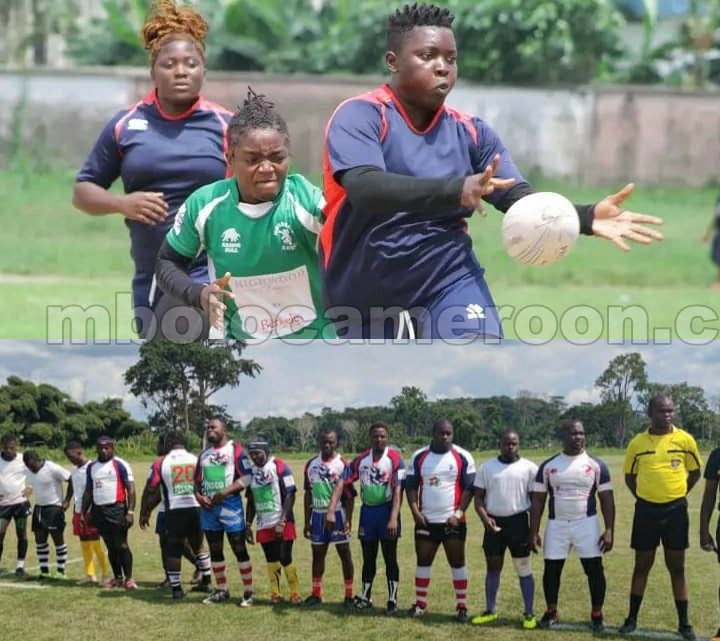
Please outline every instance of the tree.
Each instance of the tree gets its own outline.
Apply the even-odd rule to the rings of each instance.
[[[605,404],[614,405],[618,419],[618,424],[615,433],[617,446],[624,448],[628,440],[628,427],[633,410],[632,403],[634,397],[645,389],[647,385],[646,365],[640,353],[627,353],[619,355],[612,359],[606,369],[595,381],[595,386],[600,389],[602,398]]]
[[[672,398],[676,407],[676,424],[699,438],[705,438],[714,431],[714,425],[718,419],[711,411],[704,391],[701,387],[688,385],[687,382],[673,384],[649,383],[646,390],[638,397],[646,408],[652,397],[658,394],[666,394]]]
[[[417,387],[413,386],[406,386],[401,388],[401,393],[395,396],[390,400],[390,404],[395,411],[395,421],[401,425],[405,435],[410,436],[415,436],[429,432],[428,419],[428,406],[427,397],[425,393]]]
[[[139,350],[139,360],[125,372],[125,381],[133,395],[140,398],[143,408],[156,407],[156,426],[164,420],[167,426],[181,426],[186,433],[191,432],[191,426],[195,424],[198,434],[208,415],[208,401],[219,390],[227,387],[234,388],[239,385],[242,376],[255,377],[262,368],[252,360],[240,358],[246,344],[242,341],[210,342],[183,344],[159,340],[144,343]]]

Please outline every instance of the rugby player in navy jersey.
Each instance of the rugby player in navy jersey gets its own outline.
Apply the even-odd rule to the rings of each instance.
[[[340,338],[398,338],[406,327],[410,338],[452,338],[475,335],[502,338],[500,320],[481,267],[473,253],[466,220],[484,199],[504,213],[518,199],[533,192],[495,132],[484,121],[443,105],[457,78],[457,49],[452,28],[453,16],[448,9],[429,4],[414,4],[398,10],[389,18],[385,61],[391,76],[389,84],[341,103],[327,126],[323,162],[326,219],[320,238],[325,302]],[[659,218],[623,210],[623,203],[635,188],[630,184],[594,205],[576,205],[582,233],[606,238],[624,251],[629,249],[626,241],[646,243],[663,238],[661,234],[639,223],[660,224]]]
[[[172,0],[160,0],[152,6],[142,32],[143,42],[150,55],[150,74],[155,86],[144,99],[114,115],[105,126],[76,178],[72,204],[90,215],[122,214],[129,230],[134,271],[132,289],[135,312],[142,321],[141,335],[147,334],[149,317],[143,309],[157,304],[160,295],[155,290],[153,279],[157,254],[181,204],[197,188],[227,176],[225,134],[232,112],[203,98],[200,93],[205,75],[204,39],[208,29],[207,22],[191,7],[177,7]],[[207,262],[203,253],[192,265],[190,273],[197,282],[208,282]],[[111,193],[108,188],[120,177],[122,181],[124,194]]]

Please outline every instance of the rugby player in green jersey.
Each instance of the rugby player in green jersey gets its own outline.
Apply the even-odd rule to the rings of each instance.
[[[202,187],[190,195],[178,212],[173,229],[169,231],[158,258],[156,274],[160,287],[185,301],[190,306],[201,307],[211,316],[210,338],[233,338],[263,340],[273,337],[316,338],[335,336],[324,318],[316,240],[321,228],[324,202],[321,191],[299,174],[288,175],[290,160],[290,141],[286,123],[267,99],[249,89],[243,106],[233,117],[228,128],[227,155],[232,177]],[[208,255],[210,279],[225,274],[226,278],[208,284],[194,283],[187,272],[195,256],[204,249]]]

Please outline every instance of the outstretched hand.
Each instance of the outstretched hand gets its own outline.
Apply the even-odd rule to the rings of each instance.
[[[481,202],[483,197],[491,194],[497,189],[506,189],[512,186],[516,182],[514,178],[503,179],[494,177],[500,164],[501,158],[497,153],[491,162],[482,173],[469,176],[465,179],[461,196],[461,205],[469,209],[476,210],[481,210]]]
[[[212,283],[204,287],[201,292],[200,299],[201,306],[208,314],[211,326],[217,329],[222,329],[224,312],[227,309],[222,299],[227,298],[235,299],[233,293],[225,289],[229,284],[231,275],[228,271],[222,278],[217,279]]]
[[[594,210],[594,218],[592,226],[593,235],[607,239],[623,251],[629,251],[631,247],[624,241],[628,240],[643,244],[648,244],[655,240],[662,240],[663,236],[660,232],[644,226],[644,224],[661,225],[663,220],[657,217],[625,210],[622,206],[624,202],[632,193],[634,189],[634,184],[630,183],[617,193],[609,195],[595,205]]]

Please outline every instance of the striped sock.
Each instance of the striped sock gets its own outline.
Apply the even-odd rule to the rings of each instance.
[[[427,608],[427,597],[429,589],[430,577],[430,566],[418,566],[416,569],[415,579],[416,599],[416,605],[423,609],[423,610]]]
[[[66,573],[65,572],[65,568],[67,560],[68,552],[68,548],[67,544],[63,544],[56,547],[56,553],[57,571],[62,574]]]
[[[44,543],[42,544],[36,544],[36,553],[41,573],[44,574],[49,574],[49,543]]]
[[[177,589],[181,587],[181,571],[168,571],[167,574],[168,578],[173,589]]]
[[[196,568],[201,574],[205,583],[209,583],[211,579],[211,566],[210,555],[204,552],[196,555],[195,566]]]
[[[466,566],[459,568],[451,568],[454,592],[455,591],[456,607],[467,607],[467,599],[468,575]]]
[[[224,560],[219,562],[211,562],[212,573],[215,579],[217,589],[223,591],[227,591],[226,565]]]
[[[253,591],[252,564],[250,560],[238,562],[238,565],[243,584],[244,590],[244,596],[252,595]]]

